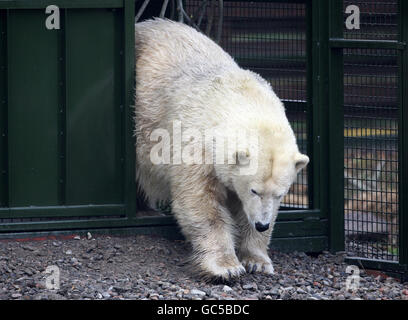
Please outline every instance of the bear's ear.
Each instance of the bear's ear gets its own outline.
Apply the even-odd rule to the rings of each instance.
[[[309,157],[303,154],[297,153],[295,157],[295,163],[296,171],[298,172],[304,168],[306,167],[309,162]]]
[[[250,160],[250,154],[249,150],[243,150],[239,151],[236,151],[235,154],[235,162],[237,165],[244,166],[249,164]]]

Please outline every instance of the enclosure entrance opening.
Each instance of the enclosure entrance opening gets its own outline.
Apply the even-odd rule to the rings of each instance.
[[[314,125],[312,105],[312,1],[211,1],[185,0],[182,4],[163,1],[156,2],[139,1],[136,6],[136,16],[139,22],[150,18],[152,14],[161,15],[187,24],[210,37],[232,56],[241,67],[256,72],[268,81],[285,105],[287,115],[296,135],[300,151],[309,155],[312,164],[298,176],[296,182],[282,202],[271,246],[284,250],[302,249],[304,251],[318,251],[328,247],[327,233],[328,227],[327,211],[321,209],[319,186],[313,189],[314,182],[318,182],[320,174],[319,159],[319,142],[312,138]],[[141,217],[156,215],[166,218],[171,216],[171,204],[158,204],[159,210],[155,212],[148,210],[139,213]]]

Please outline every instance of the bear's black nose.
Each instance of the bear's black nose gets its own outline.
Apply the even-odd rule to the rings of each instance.
[[[259,232],[263,232],[269,229],[270,224],[269,223],[267,224],[263,224],[259,222],[258,221],[255,225],[256,230]]]

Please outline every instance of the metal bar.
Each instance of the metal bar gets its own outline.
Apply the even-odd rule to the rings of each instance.
[[[135,219],[129,219],[125,217],[113,218],[114,217],[106,218],[101,218],[95,217],[93,218],[84,220],[82,219],[69,219],[53,221],[20,222],[12,223],[4,223],[0,225],[0,234],[4,232],[40,231],[53,230],[83,229],[98,228],[136,227],[147,226],[152,227],[169,225],[172,226],[176,226],[175,221],[171,219],[163,219],[159,217],[151,217]],[[79,217],[78,215],[73,217]]]
[[[294,221],[319,220],[324,219],[325,217],[323,213],[319,210],[280,210],[277,217],[277,222]],[[150,219],[160,219],[164,222],[168,220],[167,224],[170,221],[174,221],[174,223],[176,223],[173,217],[171,216],[167,216],[165,217],[153,217]],[[134,218],[138,221],[142,215],[140,212],[137,217]]]
[[[328,72],[327,68],[328,62],[328,46],[327,42],[328,36],[327,32],[328,28],[327,15],[328,6],[325,0],[319,0],[317,1],[311,1],[312,39],[312,73],[311,77],[312,81],[312,111],[313,115],[312,132],[313,140],[309,143],[313,144],[312,164],[314,168],[313,182],[314,192],[319,194],[316,200],[314,198],[314,208],[319,208],[326,217],[329,215],[328,207],[329,203],[328,198],[329,179],[328,174],[328,133],[329,129],[327,116],[328,94]]]
[[[52,217],[85,216],[117,215],[123,215],[125,210],[125,205],[121,204],[111,204],[109,205],[88,205],[66,206],[58,206],[36,207],[22,207],[4,208],[0,208],[0,215],[1,219],[35,218]]]
[[[318,173],[319,163],[319,146],[313,135],[314,121],[313,98],[313,56],[312,52],[313,48],[313,41],[312,43],[313,32],[312,1],[311,0],[306,3],[306,62],[306,91],[307,99],[306,103],[307,117],[306,129],[308,142],[307,145],[307,153],[313,162],[308,167],[308,200],[309,208],[315,209],[319,207],[315,205],[319,202],[319,189],[315,183],[316,173]]]
[[[329,237],[330,249],[333,252],[344,251],[345,242],[344,223],[344,130],[343,117],[344,119],[343,104],[344,97],[343,62],[343,54],[342,50],[329,50],[329,55],[329,115],[328,119],[329,127],[329,179],[330,183],[329,192],[329,201],[330,223]],[[339,0],[330,0],[327,15],[329,18],[329,36],[343,37],[343,1]]]
[[[296,4],[300,4],[305,3],[311,0],[255,0],[257,1],[249,0],[242,0],[239,2],[247,2],[268,3],[283,3]],[[226,2],[234,2],[237,0],[223,0]]]
[[[44,240],[49,239],[55,239],[55,237],[64,237],[76,235],[87,236],[88,232],[91,232],[93,236],[100,235],[107,235],[111,236],[114,235],[119,236],[142,235],[153,235],[167,238],[175,240],[183,240],[184,238],[177,226],[156,225],[158,226],[138,226],[130,227],[102,228],[94,229],[96,228],[83,229],[83,228],[68,230],[63,230],[27,232],[20,232],[0,233],[0,239],[24,239],[28,240],[35,239],[40,239]]]
[[[406,42],[402,41],[398,41],[384,40],[381,41],[377,40],[356,40],[333,37],[329,39],[329,44],[331,48],[350,48],[373,49],[387,49],[404,50],[406,47]]]
[[[399,111],[400,112],[399,117],[399,258],[400,264],[408,266],[408,181],[408,123],[407,125],[408,117],[408,50],[406,47],[405,50],[400,52],[399,59],[399,100],[400,104]],[[406,0],[399,0],[399,21],[400,41],[404,42],[408,42],[408,4]]]
[[[5,53],[6,65],[6,72],[5,76],[6,84],[5,88],[6,96],[6,104],[5,108],[7,117],[5,118],[6,124],[6,131],[5,142],[6,140],[5,160],[7,161],[5,165],[6,171],[6,176],[7,178],[5,187],[6,191],[7,206],[10,206],[12,201],[11,198],[12,196],[10,191],[12,182],[10,176],[10,166],[11,168],[10,159],[10,149],[9,126],[9,109],[10,87],[10,73],[9,71],[11,55],[10,45],[11,41],[9,37],[10,27],[10,10],[6,10],[6,20],[5,24],[6,36],[6,46],[5,44],[6,49]]]
[[[136,194],[137,196],[135,177],[135,140],[133,135],[134,125],[133,117],[134,113],[135,67],[135,58],[134,25],[134,21],[133,17],[134,13],[134,0],[124,0],[123,29],[123,64],[122,68],[123,76],[123,88],[122,97],[124,108],[124,127],[125,155],[123,155],[124,159],[124,201],[126,205],[126,213],[128,217],[135,217],[137,209],[136,202]]]
[[[397,262],[386,262],[382,260],[369,259],[363,258],[359,258],[347,257],[345,260],[346,263],[352,264],[364,269],[369,269],[387,271],[402,272],[406,272],[408,271],[407,267]]]
[[[60,9],[63,8],[123,8],[123,0],[2,0],[0,3],[0,9],[44,9],[50,5],[57,5]]]
[[[59,120],[58,126],[59,136],[58,146],[59,170],[59,194],[58,196],[60,205],[66,205],[66,116],[67,94],[67,70],[66,55],[67,41],[66,37],[67,21],[67,9],[62,9],[61,14],[61,21],[60,21],[62,28],[58,31],[60,39],[59,48],[60,89],[60,105],[58,106]]]
[[[0,215],[2,219],[38,218],[53,217],[91,216],[114,215],[122,215],[126,209],[126,205],[120,204],[111,204],[109,205],[88,205],[66,206],[38,207],[26,207],[4,208],[0,208]],[[291,211],[280,211],[278,215],[277,221],[314,220],[319,220],[324,218],[324,215],[318,210],[293,210]],[[137,217],[130,217],[133,219],[143,221],[143,219],[160,219],[164,223],[170,223],[170,221],[175,221],[172,216],[143,218],[143,213],[139,212]]]
[[[76,217],[73,219],[69,219],[49,221],[36,221],[26,222],[4,223],[0,226],[0,232],[26,231],[53,230],[61,230],[75,228],[93,228],[114,227],[151,226],[151,227],[168,225],[171,226],[176,226],[175,222],[169,219],[166,221],[159,219],[148,219],[130,220],[124,217],[111,217],[107,218],[93,217],[89,219],[80,219]],[[322,220],[318,221],[311,220],[309,221],[288,221],[278,222],[275,227],[274,234],[274,238],[285,238],[290,237],[294,238],[301,237],[307,237],[324,236],[327,232],[327,221]]]
[[[0,82],[0,207],[7,207],[9,203],[8,180],[8,134],[7,130],[8,124],[8,105],[7,101],[8,85],[7,57],[8,53],[7,40],[7,10],[1,10],[0,13]]]
[[[61,220],[41,222],[24,222],[5,224],[0,225],[0,232],[34,231],[59,230],[76,229],[85,228],[87,229],[92,228],[115,227],[122,227],[129,226],[129,222],[127,218],[111,219],[104,219],[92,218],[94,219],[80,220],[82,219],[73,220],[69,219],[65,220]]]
[[[125,169],[126,147],[126,136],[125,125],[126,121],[125,108],[125,96],[123,92],[123,87],[125,82],[123,66],[124,52],[124,37],[123,26],[124,10],[117,10],[113,9],[115,18],[114,28],[115,32],[114,33],[115,37],[114,44],[115,51],[114,58],[114,105],[115,103],[114,119],[112,119],[116,125],[115,132],[116,139],[115,140],[115,155],[116,169],[119,176],[120,186],[119,186],[120,201],[124,204],[125,194],[125,186],[126,174]]]

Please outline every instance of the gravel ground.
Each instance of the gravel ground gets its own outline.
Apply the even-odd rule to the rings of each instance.
[[[343,263],[344,254],[332,255],[326,252],[316,256],[309,256],[303,253],[294,253],[288,254],[270,251],[276,274],[270,277],[258,274],[248,274],[233,283],[216,285],[202,282],[191,273],[185,262],[191,247],[183,241],[174,241],[152,236],[111,237],[107,236],[76,238],[35,241],[0,241],[0,299],[150,299],[154,300],[169,299],[221,299],[225,300],[240,299],[264,299],[268,300],[283,299],[301,299],[316,300],[339,299],[401,299],[408,300],[408,284],[401,284],[396,280],[362,270],[359,288],[355,293],[346,290],[347,265]],[[51,276],[45,272],[49,266],[58,266],[60,274],[60,289],[51,290],[46,288],[46,277]]]

